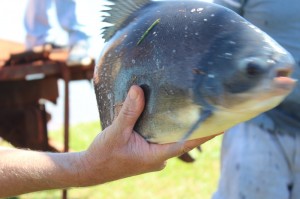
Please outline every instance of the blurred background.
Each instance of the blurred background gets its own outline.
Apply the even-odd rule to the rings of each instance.
[[[192,199],[196,198],[209,199],[216,188],[219,175],[219,166],[220,148],[221,136],[208,142],[202,146],[203,152],[201,153],[196,150],[191,153],[196,160],[194,163],[188,164],[176,158],[170,160],[166,169],[160,172],[152,173],[126,179],[93,187],[85,188],[76,188],[68,190],[68,198],[77,199],[91,199],[100,198],[125,199],[129,198],[134,199],[146,198],[167,199]],[[70,84],[70,151],[77,151],[84,150],[101,130],[96,101],[93,88],[91,81],[83,80],[78,81],[72,81]],[[0,39],[18,42],[23,44],[25,41],[25,34],[23,18],[27,0],[0,0]],[[103,41],[100,36],[101,22],[101,15],[100,11],[103,7],[104,1],[100,0],[85,0],[82,4],[86,10],[83,17],[88,17],[89,25],[93,31],[91,53],[97,58],[103,46]],[[63,143],[63,115],[64,82],[59,80],[59,96],[57,104],[46,102],[46,108],[52,117],[48,124],[50,140],[56,142],[56,146]],[[61,190],[53,190],[34,193],[14,197],[20,199],[52,199],[61,198],[62,194]],[[57,25],[57,30],[61,32],[61,43],[66,42],[67,36],[59,27],[55,14],[53,13],[53,20]],[[0,145],[10,145],[8,144],[0,141]]]
[[[92,84],[90,82],[82,80],[84,81],[72,81],[70,84],[70,124],[74,124],[82,122],[98,120],[99,116],[98,115],[97,107]],[[27,0],[9,0],[11,1],[0,0],[0,39],[13,41],[23,43],[25,42],[24,16],[25,9],[27,4]],[[82,5],[86,11],[84,12],[84,17],[88,17],[88,25],[92,30],[93,34],[92,39],[91,54],[97,57],[102,49],[103,41],[100,34],[101,26],[101,15],[99,11],[103,8],[103,1],[99,0],[86,0]],[[48,125],[49,129],[59,129],[63,124],[63,99],[64,95],[63,88],[63,83],[62,80],[59,84],[59,97],[56,105],[49,103],[46,104],[47,110],[51,114],[52,118]],[[64,45],[67,41],[67,34],[62,30],[58,24],[55,13],[52,13],[53,24],[61,36],[59,41]]]

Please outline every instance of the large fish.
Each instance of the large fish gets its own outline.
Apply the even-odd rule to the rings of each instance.
[[[103,33],[106,44],[95,69],[94,80],[101,122],[104,128],[111,124],[124,100],[130,86],[134,84],[141,86],[145,92],[146,102],[145,109],[134,129],[150,142],[159,143],[176,142],[182,140],[203,137],[219,133],[239,123],[250,119],[278,105],[293,88],[295,81],[287,76],[291,73],[294,61],[290,54],[266,34],[232,11],[216,4],[198,1],[111,0],[110,10],[104,21],[113,24],[106,28]]]

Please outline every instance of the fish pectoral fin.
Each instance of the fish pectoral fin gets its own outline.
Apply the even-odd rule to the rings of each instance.
[[[196,129],[198,129],[202,122],[206,121],[205,120],[213,115],[213,110],[209,109],[205,109],[201,111],[201,115],[198,119],[187,132],[188,133],[185,133],[183,137],[180,139],[180,143],[182,143],[186,141],[192,134]]]

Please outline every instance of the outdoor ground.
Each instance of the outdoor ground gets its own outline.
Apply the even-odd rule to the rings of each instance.
[[[69,199],[142,199],[140,198],[150,199],[210,199],[216,188],[219,175],[219,161],[221,136],[220,136],[202,145],[203,151],[201,154],[196,150],[192,151],[192,155],[198,160],[191,164],[184,163],[176,158],[169,160],[166,168],[160,172],[151,173],[125,179],[105,184],[87,188],[74,188],[69,190],[68,193]],[[99,121],[74,125],[71,127],[70,148],[75,151],[84,150],[91,142],[96,135],[100,130]],[[18,199],[57,199],[61,198],[61,190],[55,190],[53,191],[44,191],[36,193],[26,194],[18,197]],[[50,136],[53,141],[57,143],[62,143],[63,134],[61,129],[57,131],[50,132]],[[0,145],[8,145],[2,141],[0,141]]]

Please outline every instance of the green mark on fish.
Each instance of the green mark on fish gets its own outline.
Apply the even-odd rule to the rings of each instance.
[[[154,27],[155,26],[160,22],[160,19],[157,19],[157,20],[153,22],[153,23],[145,32],[142,36],[137,43],[138,46],[144,39],[148,34]]]

